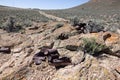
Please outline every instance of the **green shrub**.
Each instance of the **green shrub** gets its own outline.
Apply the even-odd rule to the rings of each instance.
[[[64,24],[63,23],[59,23],[58,24],[57,23],[55,27],[57,28],[60,28],[64,26]]]
[[[7,31],[8,32],[13,32],[15,20],[13,17],[9,17],[7,21],[3,24],[1,28]]]
[[[23,29],[19,30],[20,33],[23,34],[25,33],[25,29]]]
[[[24,27],[25,26],[26,27],[31,27],[33,24],[31,20],[27,19],[23,22]]]
[[[8,32],[18,32],[23,29],[23,27],[24,25],[18,21],[15,17],[8,17],[8,20],[7,18],[6,22],[3,23],[0,27],[0,29],[6,30]]]
[[[57,23],[51,31],[52,32],[53,32],[57,29],[63,27],[65,25],[62,23],[58,23],[58,25]]]
[[[106,49],[108,48],[105,46],[105,45],[97,43],[95,39],[93,38],[88,39],[90,38],[83,38],[83,50],[88,53],[92,55],[98,55],[98,54]]]
[[[79,18],[76,16],[70,19],[70,21],[72,26],[75,26],[79,24]]]

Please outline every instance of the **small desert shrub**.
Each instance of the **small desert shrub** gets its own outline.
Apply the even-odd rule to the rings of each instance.
[[[70,19],[70,21],[72,26],[75,26],[79,24],[79,18],[76,16]]]
[[[110,26],[106,28],[106,31],[110,31],[116,33],[119,28],[120,30],[120,26],[116,26],[112,27],[114,26]]]
[[[8,32],[12,32],[14,28],[15,19],[13,17],[9,17],[7,21],[2,25],[2,29],[6,30]]]
[[[60,28],[64,26],[64,24],[63,23],[59,23],[58,24],[57,23],[55,27],[57,28]]]
[[[89,21],[87,26],[86,27],[86,28],[89,33],[93,32],[97,32],[104,31],[104,27],[100,24],[96,23],[98,22]]]
[[[19,33],[24,34],[25,33],[25,29],[23,29],[25,28],[21,29],[20,28]]]
[[[97,43],[95,39],[93,38],[88,39],[90,38],[83,38],[83,50],[87,53],[91,54],[92,55],[99,55],[100,52],[104,51],[107,47],[105,45]]]
[[[49,19],[43,19],[41,22],[48,22],[49,21]],[[40,21],[39,22],[40,22]]]
[[[65,25],[62,23],[58,23],[58,25],[57,23],[51,31],[52,32],[53,32],[57,29],[63,27]]]
[[[28,19],[24,21],[23,24],[25,27],[31,27],[32,25],[32,21]]]
[[[14,32],[18,32],[22,30],[23,28],[22,24],[20,23],[16,23],[14,28]]]
[[[23,30],[23,24],[22,24],[14,17],[8,17],[8,20],[7,18],[6,22],[3,23],[0,28],[7,31],[8,32],[19,32],[22,28]]]

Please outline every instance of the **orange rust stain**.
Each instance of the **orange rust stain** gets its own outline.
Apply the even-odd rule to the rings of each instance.
[[[115,43],[119,41],[120,40],[120,36],[118,34],[107,32],[103,33],[92,33],[90,34],[98,38],[101,36],[105,35],[106,34],[111,34],[111,37],[107,38],[105,42],[110,43]]]
[[[120,36],[116,34],[112,33],[110,38],[107,39],[106,42],[113,43],[117,42],[120,38]]]

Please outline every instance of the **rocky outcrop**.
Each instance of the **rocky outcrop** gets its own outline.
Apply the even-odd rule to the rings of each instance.
[[[43,47],[40,52],[37,53],[33,56],[33,60],[36,65],[40,65],[43,61],[46,61],[52,65],[56,66],[54,67],[66,66],[71,63],[71,60],[69,58],[65,57],[60,57],[60,54],[59,54],[57,49],[52,49]]]
[[[111,73],[111,71],[105,67],[101,66],[102,65],[98,62],[100,61],[98,61],[94,58],[91,58],[93,57],[87,55],[86,58],[87,59],[83,62],[77,65],[73,66],[73,65],[65,67],[65,68],[58,70],[55,74],[53,79],[51,80],[62,80],[60,79],[65,80],[81,80],[79,79],[88,80],[86,79],[92,80],[96,79],[101,80],[105,80],[109,79],[114,80],[116,79],[117,80],[120,78],[118,77],[116,77],[114,73]]]
[[[51,31],[51,27],[46,29],[42,32],[38,34],[27,34],[12,33],[8,33],[1,35],[0,43],[0,47],[10,47],[11,51],[10,54],[1,54],[1,51],[0,54],[0,80],[82,80],[80,79],[87,80],[110,80],[108,79],[115,80],[119,80],[120,78],[120,69],[119,71],[120,64],[119,49],[120,51],[119,45],[120,47],[120,36],[117,34],[110,32],[89,33],[85,34],[77,34],[71,35],[70,33],[75,32],[77,31],[69,25],[65,24],[64,26],[57,29],[53,32],[48,32]],[[86,39],[95,38],[97,43],[105,45],[109,48],[111,52],[103,52],[102,54],[98,56],[94,56],[90,55],[82,50],[80,46],[83,46],[83,38],[88,38]],[[56,35],[62,34],[63,33],[68,33],[69,37],[70,38],[65,38],[64,40],[58,39],[56,39]],[[65,66],[59,66],[61,65],[67,65]],[[67,63],[71,62],[70,63],[70,64]],[[45,49],[42,48],[44,47]]]

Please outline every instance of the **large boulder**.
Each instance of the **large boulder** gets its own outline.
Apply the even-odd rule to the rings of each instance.
[[[119,76],[116,77],[114,73],[105,67],[101,66],[101,65],[98,60],[88,55],[86,56],[86,60],[83,62],[77,65],[73,66],[74,65],[68,66],[59,70],[55,73],[53,79],[51,80],[62,80],[60,79],[65,80],[81,80],[79,79],[88,80],[86,79],[93,80],[95,79],[100,80],[106,80],[110,79],[112,80],[119,79]]]

